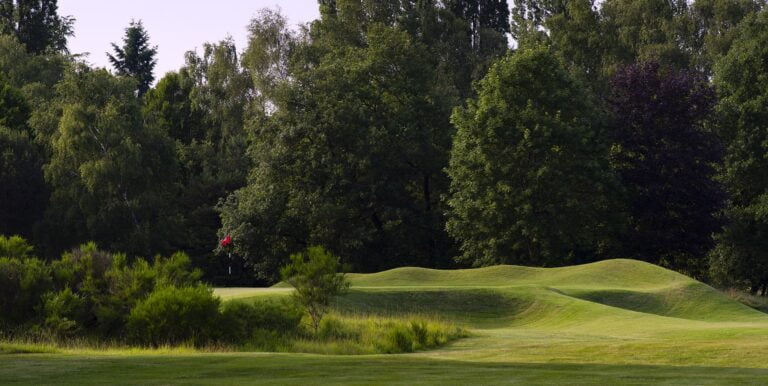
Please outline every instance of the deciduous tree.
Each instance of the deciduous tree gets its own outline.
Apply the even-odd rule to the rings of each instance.
[[[168,249],[168,239],[165,232],[175,227],[173,182],[175,181],[176,161],[172,145],[165,134],[144,125],[134,89],[135,85],[130,79],[114,77],[105,70],[93,70],[81,65],[68,73],[57,89],[59,107],[62,113],[57,132],[53,135],[51,160],[45,167],[45,176],[53,191],[47,217],[48,246],[60,251],[87,240],[94,240],[111,249],[147,256]]]
[[[469,101],[468,108],[454,112],[453,121],[457,128],[448,171],[451,178],[448,230],[459,242],[463,253],[461,260],[479,266],[506,263],[549,266],[566,264],[597,258],[611,239],[610,231],[618,225],[616,196],[619,192],[617,182],[608,165],[606,143],[601,137],[600,116],[581,85],[570,76],[556,56],[545,48],[519,50],[496,63],[479,85],[477,98]]]
[[[768,141],[768,112],[765,108],[765,101],[768,96],[768,61],[768,13],[763,11],[747,18],[741,26],[729,52],[717,62],[715,69],[715,81],[722,98],[717,108],[721,122],[720,132],[727,145],[726,155],[720,177],[729,194],[728,208],[725,213],[728,222],[724,230],[718,237],[718,245],[711,255],[712,273],[719,282],[757,292],[768,288],[768,250],[765,245],[768,232],[768,162],[766,158],[766,145]]]
[[[706,254],[713,245],[712,235],[720,229],[721,221],[715,216],[722,207],[724,198],[721,186],[713,180],[716,164],[722,160],[722,148],[719,138],[705,126],[716,100],[714,91],[703,76],[690,72],[662,68],[657,62],[626,66],[613,78],[610,104],[614,117],[612,136],[616,146],[612,157],[614,165],[630,195],[630,229],[623,242],[627,249],[623,256],[630,257],[676,268],[701,278],[706,272]]]
[[[73,30],[74,20],[71,16],[59,16],[57,0],[1,0],[0,5],[0,33],[13,35],[26,46],[27,51],[33,54],[39,54],[47,52],[67,52],[67,39],[74,34]]]

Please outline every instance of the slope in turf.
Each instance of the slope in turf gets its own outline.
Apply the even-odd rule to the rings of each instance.
[[[697,321],[766,322],[766,315],[732,300],[713,288],[678,273],[647,263],[631,260],[610,260],[586,265],[558,268],[535,268],[515,266],[500,266],[466,270],[446,271],[417,268],[401,268],[375,274],[349,274],[354,292],[340,303],[350,310],[356,307],[372,311],[379,309],[394,311],[399,307],[411,311],[420,307],[424,310],[453,313],[464,311],[469,314],[494,310],[491,314],[513,316],[518,320],[545,322],[549,319],[563,319],[567,322],[583,322],[582,318],[576,317],[580,310],[591,313],[594,318],[620,310]]]

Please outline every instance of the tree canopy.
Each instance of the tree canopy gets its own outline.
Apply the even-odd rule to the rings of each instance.
[[[555,265],[595,258],[600,253],[608,233],[615,225],[612,214],[619,208],[612,198],[621,192],[604,155],[608,150],[601,132],[599,113],[581,87],[568,73],[555,55],[545,48],[519,50],[498,61],[479,84],[477,100],[471,100],[465,110],[457,110],[452,117],[457,130],[448,171],[451,178],[450,218],[447,225],[451,235],[461,243],[462,259],[477,265],[499,264]]]
[[[291,256],[317,244],[355,271],[368,272],[403,266],[460,267],[507,263],[554,266],[620,257],[650,261],[719,284],[768,293],[768,258],[765,248],[768,165],[765,161],[768,18],[764,0],[319,0],[320,18],[295,29],[280,11],[265,9],[254,14],[243,47],[229,37],[216,37],[184,56],[184,65],[155,82],[154,70],[158,53],[141,21],[132,21],[107,54],[114,72],[94,67],[66,49],[75,18],[59,15],[56,0],[0,0],[0,234],[25,236],[37,247],[35,252],[49,259],[92,240],[131,259],[183,250],[211,284],[274,284]],[[232,246],[217,249],[217,240],[231,235]]]

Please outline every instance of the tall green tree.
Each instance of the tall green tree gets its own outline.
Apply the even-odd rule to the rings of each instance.
[[[594,0],[574,0],[566,2],[553,13],[547,16],[545,20],[545,26],[549,34],[549,41],[553,49],[560,54],[573,73],[586,81],[588,86],[597,90],[602,89],[605,77],[604,71],[605,43],[602,31],[602,19],[597,5]]]
[[[46,203],[46,189],[42,174],[42,159],[39,147],[34,144],[31,131],[27,124],[30,112],[29,107],[20,92],[6,83],[0,83],[0,234],[31,236],[34,224],[40,219]]]
[[[274,112],[276,95],[281,84],[290,77],[290,59],[299,44],[303,42],[302,34],[307,32],[297,32],[289,29],[288,19],[278,11],[266,8],[259,11],[257,16],[252,19],[248,27],[248,44],[243,54],[242,61],[243,70],[250,76],[253,92],[253,101],[251,115],[251,119],[262,119]]]
[[[719,59],[727,54],[733,41],[738,37],[739,31],[736,27],[746,18],[760,11],[766,4],[765,0],[695,0],[691,8],[696,28],[692,34],[698,44],[693,48],[698,52],[700,68],[708,74],[712,73],[714,65]]]
[[[473,49],[479,52],[485,52],[497,50],[499,45],[506,45],[507,42],[505,34],[510,33],[510,8],[506,0],[444,0],[444,6],[456,15],[464,20],[468,23],[471,39]]]
[[[755,293],[768,287],[768,255],[766,247],[766,236],[768,232],[768,162],[765,155],[768,141],[768,111],[764,108],[768,87],[768,13],[764,10],[749,17],[738,27],[739,31],[728,53],[717,62],[715,69],[715,83],[722,98],[717,108],[721,122],[720,134],[726,140],[727,150],[720,177],[729,194],[728,207],[725,212],[727,223],[723,232],[718,235],[718,244],[711,256],[712,273],[719,282],[751,290]]]
[[[714,181],[715,167],[722,159],[722,147],[720,139],[706,126],[716,102],[715,93],[705,77],[688,71],[666,69],[653,62],[624,67],[614,76],[609,101],[614,118],[612,135],[615,145],[611,160],[629,193],[630,211],[630,227],[622,242],[626,249],[622,255],[674,268],[700,278],[706,275],[706,255],[713,246],[712,235],[720,229],[721,223],[717,216],[723,205],[723,191],[721,185]]]
[[[688,26],[690,14],[688,0],[606,0],[602,3],[601,12],[603,20],[603,31],[607,46],[605,60],[613,69],[639,61],[657,61],[665,65],[683,69],[691,68],[695,63],[690,47]]]
[[[254,142],[250,151],[255,163],[248,185],[230,199],[223,212],[223,231],[233,235],[237,254],[248,257],[263,279],[276,280],[278,269],[289,254],[305,249],[307,244],[324,245],[358,270],[377,270],[406,264],[435,265],[447,258],[450,243],[443,229],[441,194],[446,191],[447,179],[442,169],[446,164],[451,132],[448,116],[454,99],[436,88],[437,74],[425,54],[426,47],[412,40],[408,33],[397,27],[372,22],[362,31],[356,20],[364,19],[362,4],[338,1],[338,13],[312,25],[311,42],[300,45],[291,57],[291,76],[283,81],[276,93],[275,110],[254,133]]]
[[[173,188],[176,161],[172,145],[165,134],[144,125],[139,104],[135,94],[135,84],[131,79],[114,77],[105,70],[93,70],[81,64],[66,74],[64,79],[57,87],[58,103],[62,112],[57,130],[52,139],[52,156],[45,168],[45,177],[52,189],[51,203],[47,211],[46,232],[49,236],[47,244],[54,254],[86,240],[93,240],[110,249],[146,256],[168,249],[167,231],[175,229],[174,203],[176,195]]]
[[[510,31],[509,14],[509,6],[506,0],[349,0],[329,1],[319,0],[323,22],[318,28],[335,29],[338,37],[340,30],[347,29],[346,36],[354,40],[362,36],[370,23],[378,23],[389,26],[396,26],[408,32],[411,39],[424,45],[427,55],[440,74],[439,79],[457,90],[461,99],[471,96],[473,91],[471,86],[472,82],[481,79],[490,64],[509,50],[509,42],[507,36]],[[339,41],[351,42],[343,39]]]
[[[582,86],[572,78],[554,54],[545,48],[520,50],[498,61],[478,86],[478,97],[469,101],[467,108],[455,111],[452,119],[457,128],[448,170],[451,179],[448,230],[460,243],[463,261],[479,266],[507,263],[550,266],[567,264],[596,258],[609,247],[611,230],[620,226],[618,204],[614,199],[619,191],[617,181],[608,164],[608,147],[601,135],[600,114]]]
[[[67,52],[67,39],[74,34],[73,30],[74,20],[71,16],[59,16],[57,0],[1,0],[0,5],[0,33],[14,35],[26,47],[27,51],[33,54],[39,54],[47,52]]]
[[[131,21],[129,27],[125,29],[125,34],[122,47],[112,42],[114,54],[107,53],[107,57],[119,75],[134,78],[137,83],[137,88],[139,96],[144,95],[149,89],[155,78],[153,73],[156,65],[157,46],[151,46],[149,40],[149,34],[145,29],[141,21]]]
[[[22,234],[36,243],[40,242],[41,229],[37,226],[48,204],[48,188],[42,177],[42,167],[50,158],[50,139],[58,124],[59,109],[54,101],[56,95],[55,86],[62,78],[69,61],[65,56],[57,53],[33,54],[28,52],[23,44],[14,35],[0,35],[0,71],[3,79],[0,84],[4,109],[1,114],[3,123],[0,148],[3,155],[0,189],[2,197],[0,201],[0,222],[5,224],[2,232],[8,234]]]
[[[217,241],[217,232],[221,224],[216,206],[219,200],[245,185],[247,172],[250,167],[250,160],[247,156],[248,135],[245,130],[247,111],[253,102],[253,88],[249,74],[242,68],[235,44],[230,38],[215,44],[205,44],[202,56],[192,52],[187,53],[187,64],[177,73],[169,73],[152,89],[144,97],[143,114],[148,125],[169,136],[175,143],[176,153],[181,166],[177,182],[183,190],[176,200],[180,207],[183,220],[173,238],[173,246],[188,252],[197,266],[205,269],[209,280],[217,280],[216,276],[221,274],[221,265],[212,253]],[[244,281],[239,283],[245,285],[253,283]]]
[[[30,116],[28,122],[31,130],[30,137],[38,145],[44,149],[43,160],[47,160],[50,146],[50,138],[57,126],[59,113],[54,100],[56,95],[55,86],[63,77],[65,69],[70,65],[70,61],[66,56],[59,54],[34,55],[26,52],[24,45],[11,35],[0,35],[0,71],[3,75],[3,79],[12,87],[20,91],[29,107]]]

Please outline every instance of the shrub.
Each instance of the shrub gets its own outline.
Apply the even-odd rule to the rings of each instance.
[[[238,302],[226,303],[223,308],[220,323],[222,340],[231,343],[245,343],[249,341],[260,347],[264,346],[258,343],[261,335],[274,335],[273,333],[284,335],[289,335],[298,331],[302,316],[302,311],[294,303],[270,301],[256,301],[252,303]]]
[[[200,276],[200,272],[192,269],[188,256],[182,253],[177,253],[168,258],[157,256],[152,264],[140,258],[130,261],[125,254],[115,254],[99,250],[95,243],[87,243],[63,255],[62,259],[52,264],[53,274],[58,289],[70,288],[82,301],[83,311],[78,319],[67,319],[73,321],[84,330],[102,337],[119,337],[125,334],[129,314],[137,302],[148,297],[156,288],[168,286],[183,287],[196,285]]]
[[[202,272],[198,269],[193,269],[191,260],[188,255],[182,252],[177,252],[167,258],[160,256],[155,257],[153,268],[157,276],[157,284],[175,286],[179,287],[196,285],[202,276]]]
[[[42,261],[32,258],[21,259],[15,258],[0,258],[0,329],[15,328],[39,318],[43,304],[43,296],[52,289],[52,283],[49,267]]]
[[[321,321],[319,330],[315,338],[319,341],[301,340],[294,343],[294,349],[302,351],[343,354],[383,353],[404,353],[438,347],[465,335],[464,331],[452,324],[419,316],[391,318],[365,317],[331,315],[326,317]]]
[[[281,269],[282,278],[295,288],[294,297],[305,309],[311,319],[313,330],[317,333],[323,316],[328,310],[333,298],[343,293],[349,288],[349,284],[341,270],[341,265],[338,257],[333,256],[322,247],[315,246],[309,248],[304,252],[296,254],[290,256],[291,263]]]
[[[19,236],[12,236],[8,237],[0,235],[0,257],[15,258],[20,259],[30,257],[33,251],[33,248],[26,240]]]
[[[174,287],[162,287],[152,292],[147,299],[141,301],[131,310],[127,325],[128,333],[132,340],[140,344],[157,347],[164,344],[174,345],[184,343],[191,343],[197,346],[210,342],[217,334],[219,314],[220,299],[214,296],[211,290],[204,286],[178,288]]]
[[[85,304],[84,300],[69,288],[65,289],[56,293],[49,293],[45,298],[44,310],[45,320],[44,325],[47,330],[58,337],[70,336],[79,332],[82,326],[77,322],[85,319]]]

